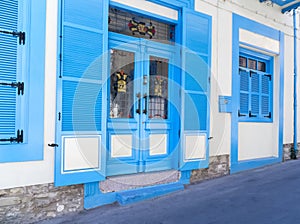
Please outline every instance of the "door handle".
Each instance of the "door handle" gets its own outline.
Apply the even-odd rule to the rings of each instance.
[[[136,109],[136,113],[139,114],[141,113],[141,94],[139,93],[137,93],[136,96],[138,99],[138,108]]]
[[[147,114],[147,100],[148,98],[146,92],[143,97],[144,99],[145,107],[143,111],[144,114]]]

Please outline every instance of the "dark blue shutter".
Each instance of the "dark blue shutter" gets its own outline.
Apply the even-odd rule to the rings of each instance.
[[[271,110],[270,98],[271,94],[271,81],[272,83],[271,75],[265,74],[264,73],[261,77],[261,113],[263,117],[270,118],[272,117]]]
[[[239,73],[240,79],[240,101],[239,99],[240,106],[239,113],[239,117],[246,116],[248,115],[249,111],[249,72],[245,70],[241,69],[240,69]]]
[[[211,41],[211,17],[207,15],[184,8],[183,11],[183,44],[182,55],[183,65],[182,63],[183,87],[183,117],[182,128],[183,132],[181,136],[183,139],[183,150],[181,162],[181,170],[190,170],[208,166],[208,146],[207,142],[209,125],[209,89]],[[204,158],[187,160],[184,155],[186,148],[185,137],[188,135],[201,136],[205,136],[206,145]]]
[[[18,43],[18,38],[9,34],[0,33],[0,83],[3,83],[0,86],[0,139],[5,139],[16,136],[17,122],[16,124],[17,110],[17,89],[10,86],[2,85],[5,83],[12,83],[18,81],[17,71],[17,67]],[[18,31],[18,0],[2,0],[0,3],[0,30],[5,31]],[[8,143],[10,142],[0,142],[1,143]]]
[[[64,136],[73,137],[80,136],[80,138],[97,135],[101,136],[102,126],[102,117],[103,83],[106,76],[106,57],[103,53],[107,53],[107,41],[108,5],[108,1],[104,0],[62,0],[62,22],[61,63],[61,68],[59,76],[58,91],[60,105],[58,107],[58,119],[60,119],[58,140],[59,146],[56,152],[56,166],[55,185],[66,185],[96,181],[103,179],[103,170],[100,168],[104,165],[99,161],[100,167],[94,170],[90,169],[67,172],[63,170],[65,151],[63,139]],[[100,141],[99,150],[101,154],[101,143]]]

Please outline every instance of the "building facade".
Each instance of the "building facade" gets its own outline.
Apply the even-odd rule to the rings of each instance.
[[[6,0],[0,3],[0,103],[0,220],[26,219],[31,221],[117,202],[126,204],[155,197],[183,189],[185,184],[280,162],[287,158],[297,135],[297,112],[294,108],[298,89],[294,83],[297,72],[297,54],[299,55],[295,33],[299,35],[299,17],[295,9],[287,10],[296,2],[244,0],[180,0],[176,1],[164,0],[61,0],[57,1],[35,0]]]

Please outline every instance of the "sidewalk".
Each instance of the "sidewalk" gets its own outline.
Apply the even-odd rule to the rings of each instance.
[[[183,223],[208,224],[261,224],[293,224],[300,223],[299,212],[300,214],[300,160],[296,160],[267,167],[240,173],[192,185],[188,185],[184,191],[178,192],[167,196],[130,205],[122,206],[115,204],[94,209],[45,221],[38,223],[47,224],[56,224],[60,223],[67,224],[102,224],[117,223],[136,224],[179,224]]]

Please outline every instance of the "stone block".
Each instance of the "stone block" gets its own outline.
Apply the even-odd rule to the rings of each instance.
[[[8,197],[4,198],[0,198],[0,207],[8,206],[17,205],[21,203],[21,199],[18,197]]]

